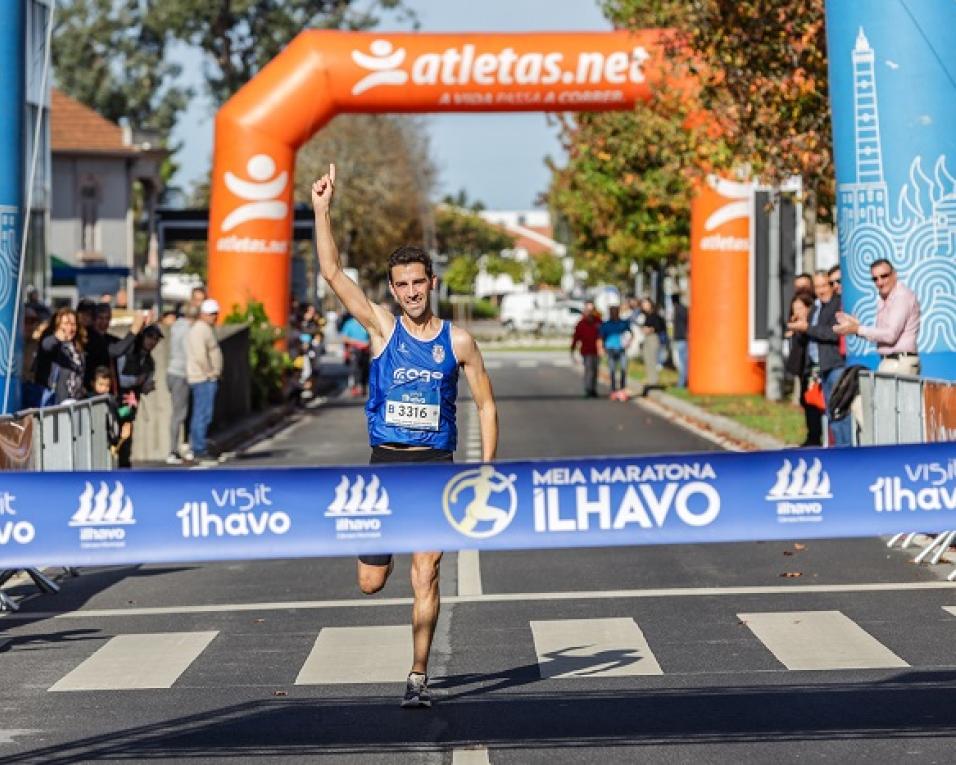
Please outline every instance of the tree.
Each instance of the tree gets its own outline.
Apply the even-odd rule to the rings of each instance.
[[[446,204],[436,207],[435,214],[436,245],[439,251],[450,256],[465,255],[475,258],[485,254],[497,254],[504,250],[514,246],[514,238],[499,227],[487,222],[474,212]]]
[[[399,246],[410,243],[422,244],[431,216],[430,197],[437,173],[431,160],[423,125],[419,119],[389,115],[344,115],[336,118],[299,151],[296,164],[295,198],[299,203],[310,204],[310,190],[312,182],[326,172],[330,163],[336,164],[338,182],[332,220],[337,242],[349,266],[358,268],[364,278],[376,281],[381,279],[388,255]]]
[[[450,261],[444,276],[444,281],[453,293],[462,294],[473,294],[476,280],[479,270],[476,259],[469,256],[457,256]]]
[[[113,122],[127,117],[134,128],[156,132],[163,141],[167,140],[179,114],[186,106],[192,91],[173,85],[182,68],[166,60],[167,36],[157,9],[160,4],[138,2],[138,0],[68,0],[59,5],[55,17],[52,50],[52,61],[57,87]]]
[[[535,284],[554,287],[560,286],[564,272],[563,264],[560,258],[550,253],[541,253],[536,255],[532,255],[532,274]]]
[[[698,82],[700,106],[723,131],[721,146],[714,144],[710,158],[718,168],[747,167],[762,180],[773,185],[791,176],[800,176],[812,203],[804,208],[830,219],[835,194],[828,98],[828,79],[823,0],[687,0],[668,24],[676,28],[670,51],[690,50],[692,70]],[[605,0],[604,7],[612,20],[632,29],[661,21],[654,11],[674,3],[657,2],[649,12],[646,0]]]
[[[404,7],[402,0],[371,0],[365,4],[353,0],[204,0],[164,0],[155,6],[161,9],[163,23],[173,36],[204,51],[210,57],[210,64],[204,67],[204,75],[210,92],[216,104],[222,104],[278,54],[302,30],[312,28],[361,30],[371,28],[378,23],[378,13],[384,10],[396,12],[400,20],[415,20],[414,14]]]
[[[685,169],[694,152],[694,136],[684,128],[685,113],[673,112],[660,102],[625,112],[587,113],[563,120],[561,138],[569,159],[563,168],[551,161],[552,181],[546,198],[555,216],[564,220],[569,228],[571,249],[578,262],[586,268],[592,281],[627,282],[632,263],[673,261],[688,248],[690,187]]]

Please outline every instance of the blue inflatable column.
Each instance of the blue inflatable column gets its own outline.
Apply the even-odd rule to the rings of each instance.
[[[826,0],[830,92],[836,165],[838,233],[843,279],[843,308],[871,326],[876,318],[877,292],[870,278],[869,264],[879,257],[892,261],[902,281],[916,293],[922,313],[918,345],[923,376],[956,379],[956,46],[952,42],[956,24],[956,3],[951,0],[921,0],[917,2],[862,2],[858,0]],[[875,346],[855,337],[849,340],[850,363],[876,364]]]
[[[24,156],[25,76],[25,1],[6,3],[0,18],[0,111],[4,118],[0,119],[0,389],[2,413],[16,411],[20,401],[19,368],[20,341],[17,323],[18,283],[21,238],[24,216],[24,185],[23,178]]]

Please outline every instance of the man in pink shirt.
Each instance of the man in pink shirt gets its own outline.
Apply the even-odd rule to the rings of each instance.
[[[878,371],[900,374],[917,375],[920,367],[917,348],[920,320],[920,308],[915,294],[898,280],[898,276],[890,261],[880,258],[870,265],[871,277],[879,293],[876,322],[874,327],[861,326],[859,320],[853,316],[842,312],[836,314],[837,324],[833,328],[836,333],[842,335],[857,335],[876,344],[878,354],[882,357]]]

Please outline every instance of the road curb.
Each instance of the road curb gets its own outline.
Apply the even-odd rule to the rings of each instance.
[[[661,390],[653,389],[642,394],[679,417],[674,421],[681,425],[681,418],[686,418],[694,423],[738,444],[746,450],[754,451],[761,450],[777,450],[791,448],[788,444],[767,434],[749,428],[727,417],[709,412],[698,406],[670,395]]]

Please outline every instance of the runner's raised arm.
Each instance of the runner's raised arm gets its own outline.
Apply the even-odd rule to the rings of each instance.
[[[333,237],[331,223],[331,206],[336,178],[335,165],[330,164],[328,173],[312,184],[311,195],[315,216],[315,226],[320,273],[348,311],[366,328],[372,337],[373,347],[381,344],[391,331],[395,320],[386,310],[369,299],[360,287],[343,272],[338,250]]]

